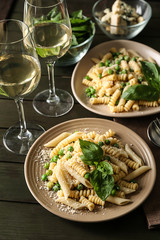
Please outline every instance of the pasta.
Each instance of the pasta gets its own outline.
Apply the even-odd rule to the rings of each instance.
[[[143,107],[157,107],[160,105],[160,101],[141,100],[141,96],[137,97],[136,101],[131,98],[128,100],[122,98],[122,94],[124,94],[131,86],[144,85],[148,85],[145,76],[142,72],[142,68],[141,61],[147,61],[147,59],[144,59],[142,56],[132,49],[122,48],[118,50],[116,48],[112,48],[101,58],[94,60],[95,65],[87,72],[82,81],[82,84],[86,86],[85,92],[91,105],[98,104],[103,104],[106,106],[106,110],[109,109],[113,113],[117,113],[133,111],[139,111]],[[148,57],[148,59],[151,63],[155,62],[152,58]]]
[[[105,207],[107,202],[121,206],[133,202],[125,196],[136,192],[139,187],[139,184],[131,181],[151,169],[149,166],[144,165],[143,160],[133,151],[129,145],[124,143],[117,137],[115,132],[111,129],[107,129],[109,130],[103,133],[94,131],[86,132],[63,133],[53,139],[48,143],[43,146],[51,148],[50,161],[47,169],[46,174],[42,175],[42,180],[45,181],[49,191],[54,190],[56,197],[55,202],[66,205],[74,209],[79,210],[96,211],[96,206]],[[105,183],[107,186],[107,193],[105,193]],[[99,183],[99,176],[102,176],[100,178],[102,182]],[[106,183],[106,179],[110,179],[109,182]],[[107,178],[105,174],[109,174]],[[101,184],[104,187],[101,189]]]

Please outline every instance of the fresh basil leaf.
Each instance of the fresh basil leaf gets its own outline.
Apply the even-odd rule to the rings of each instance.
[[[153,101],[157,101],[159,97],[160,94],[159,93],[155,88],[149,85],[143,85],[139,84],[137,85],[133,85],[129,87],[126,91],[124,91],[121,97],[122,98],[126,99],[127,100],[140,100]]]
[[[106,175],[112,175],[113,173],[113,169],[111,165],[107,162],[105,161],[100,162],[97,166],[97,170],[101,172],[103,172],[101,173],[105,176]]]
[[[95,165],[95,162],[100,162],[102,159],[103,155],[103,151],[101,147],[99,145],[89,141],[79,139],[79,143],[83,154],[81,157],[82,161],[86,163],[88,165]]]
[[[143,75],[144,73],[145,78],[149,85],[157,89],[159,92],[160,94],[160,68],[157,64],[146,61],[141,61],[142,69]]]
[[[104,201],[106,200],[106,199],[111,193],[114,186],[114,179],[112,175],[105,174],[105,171],[102,171],[104,172],[97,170],[99,169],[95,169],[92,173],[91,171],[90,177],[90,181],[97,195]]]

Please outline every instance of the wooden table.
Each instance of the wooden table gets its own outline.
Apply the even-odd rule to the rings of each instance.
[[[42,239],[53,240],[68,239],[75,239],[79,240],[84,239],[92,239],[96,240],[107,239],[128,239],[132,240],[139,239],[156,240],[160,239],[160,229],[148,230],[146,218],[142,206],[122,217],[108,222],[94,223],[81,223],[69,221],[58,217],[52,214],[42,207],[32,196],[27,187],[24,177],[24,163],[25,157],[15,155],[4,148],[2,141],[3,135],[8,128],[18,122],[18,116],[15,104],[13,100],[0,96],[0,184],[0,240],[33,240]],[[55,118],[46,118],[36,113],[32,106],[32,98],[39,92],[48,88],[47,72],[44,66],[42,66],[42,79],[37,89],[24,100],[25,113],[27,121],[38,123],[43,126],[46,130],[59,123],[72,119],[87,117],[106,118],[104,119],[116,120],[109,118],[100,116],[90,112],[81,106],[76,100],[73,109],[67,114],[61,117]],[[137,37],[132,40],[141,42],[159,51],[160,51],[160,16],[159,12],[160,6],[160,1],[149,1],[153,11],[152,18],[146,28]],[[71,77],[74,66],[69,67],[56,67],[55,73],[56,75],[56,87],[65,89],[73,95],[71,89]],[[96,0],[67,0],[69,11],[83,9],[85,15],[92,16],[91,8]],[[13,4],[12,8],[8,17],[23,20],[23,0],[15,0]],[[102,42],[110,40],[97,28],[96,35],[93,42],[92,47]],[[160,151],[158,147],[152,147],[147,138],[145,133],[146,129],[142,127],[141,131],[142,135],[157,156]],[[122,119],[121,122],[131,127],[135,128],[138,119]],[[139,121],[147,124],[154,116],[147,118],[141,118]]]

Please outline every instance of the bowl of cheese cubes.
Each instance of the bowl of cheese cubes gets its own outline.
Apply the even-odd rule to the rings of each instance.
[[[117,0],[99,0],[93,5],[92,12],[94,18],[96,22],[100,28],[109,38],[114,39],[131,39],[138,35],[144,28],[146,26],[150,19],[152,15],[152,9],[151,7],[146,1],[142,0],[123,0],[125,1]]]

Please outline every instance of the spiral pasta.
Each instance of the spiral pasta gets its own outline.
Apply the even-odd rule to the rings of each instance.
[[[86,94],[89,99],[89,103],[92,105],[97,104],[103,104],[109,106],[109,110],[113,113],[123,113],[131,111],[141,111],[142,106],[146,107],[156,107],[160,105],[160,101],[154,101],[140,100],[142,96],[139,96],[140,99],[135,103],[131,98],[127,101],[124,99],[122,99],[122,94],[126,91],[132,86],[148,84],[142,71],[142,61],[147,61],[142,56],[132,49],[120,48],[118,51],[114,46],[105,55],[98,58],[91,58],[95,65],[91,67],[82,80],[82,84],[88,87],[88,88],[92,87],[94,89],[86,89]],[[148,56],[148,61],[155,63],[155,60]],[[114,52],[112,49],[116,49]]]

